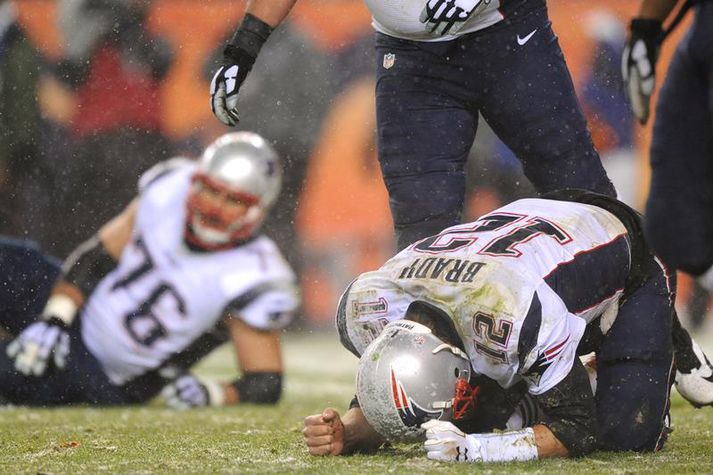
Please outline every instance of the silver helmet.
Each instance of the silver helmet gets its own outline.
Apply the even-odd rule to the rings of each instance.
[[[471,371],[469,359],[460,349],[445,343],[433,334],[429,328],[419,323],[407,320],[397,320],[387,325],[381,333],[366,349],[360,358],[357,376],[357,397],[361,408],[368,422],[377,432],[390,441],[410,441],[422,439],[424,432],[420,424],[432,419],[454,421],[454,413],[462,410],[463,395],[471,397],[473,392],[468,384]],[[466,387],[471,390],[469,395],[463,392]]]
[[[190,241],[202,247],[216,249],[229,247],[255,234],[280,193],[282,176],[278,155],[272,146],[262,137],[252,132],[237,132],[223,135],[206,148],[193,178],[192,188],[187,201],[188,213],[188,228],[187,236]],[[245,205],[245,212],[234,216],[220,207],[214,206],[201,197],[201,192],[207,189]]]

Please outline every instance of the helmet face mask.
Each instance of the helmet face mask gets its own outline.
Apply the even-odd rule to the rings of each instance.
[[[198,169],[194,174],[186,205],[187,209],[186,238],[188,242],[202,248],[210,250],[227,249],[255,235],[280,192],[281,182],[281,172],[277,153],[261,136],[248,132],[239,132],[223,135],[207,148],[202,157]]]
[[[424,432],[420,425],[431,419],[454,421],[454,404],[457,412],[462,412],[456,397],[456,386],[467,385],[471,372],[469,359],[461,350],[445,343],[433,334],[428,327],[408,320],[398,320],[387,325],[378,338],[371,343],[360,359],[357,377],[357,396],[362,410],[368,422],[377,432],[390,441],[413,441],[422,439]]]

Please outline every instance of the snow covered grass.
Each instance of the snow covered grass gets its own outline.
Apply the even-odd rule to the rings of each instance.
[[[0,410],[0,473],[328,473],[474,473],[474,467],[436,463],[425,459],[418,445],[395,446],[372,455],[330,458],[308,457],[302,443],[301,427],[303,417],[331,405],[343,411],[353,394],[355,359],[340,347],[335,334],[293,334],[286,338],[285,358],[287,365],[286,386],[283,401],[275,408],[244,406],[177,412],[167,410],[157,403],[144,407],[108,409],[83,408],[43,409],[7,408]],[[672,412],[675,429],[664,451],[658,454],[599,454],[581,460],[561,460],[477,467],[478,473],[662,473],[713,473],[713,408],[695,410],[676,395]],[[202,375],[233,378],[235,366],[230,348],[220,348],[197,369]]]

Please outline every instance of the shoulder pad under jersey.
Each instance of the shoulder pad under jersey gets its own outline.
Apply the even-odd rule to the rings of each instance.
[[[196,163],[195,160],[185,157],[178,156],[161,162],[155,165],[142,174],[138,182],[138,190],[140,194],[150,185],[162,177],[177,169],[187,165]]]

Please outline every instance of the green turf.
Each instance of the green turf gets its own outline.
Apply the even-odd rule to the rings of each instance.
[[[328,405],[343,409],[353,393],[354,358],[341,348],[333,335],[301,335],[287,337],[285,355],[288,373],[284,398],[277,408],[249,406],[176,412],[168,410],[155,403],[147,407],[110,409],[78,408],[36,410],[23,408],[0,409],[0,473],[214,473],[218,472],[287,473],[474,473],[474,466],[446,464],[427,461],[418,445],[397,446],[371,455],[325,458],[310,457],[302,445],[301,425],[303,416],[317,412]],[[599,453],[585,459],[479,466],[479,473],[675,473],[713,473],[713,408],[695,410],[675,395],[672,413],[675,429],[663,453],[642,455]],[[235,366],[229,348],[221,348],[197,369],[204,375],[231,377]]]

